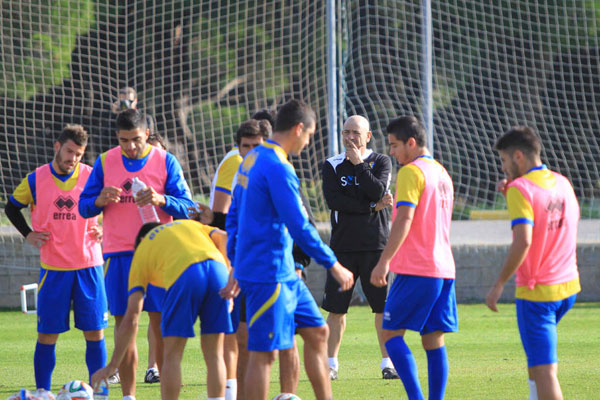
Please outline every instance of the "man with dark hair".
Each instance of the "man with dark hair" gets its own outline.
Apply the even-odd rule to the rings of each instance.
[[[234,237],[228,241],[228,254],[235,254],[234,273],[223,293],[231,297],[237,281],[246,299],[249,359],[244,382],[245,392],[248,399],[267,399],[270,371],[277,350],[293,348],[295,329],[304,338],[304,358],[306,370],[318,400],[332,398],[331,385],[328,376],[326,340],[328,335],[328,329],[308,288],[295,272],[292,254],[292,237],[307,254],[330,270],[340,284],[342,290],[348,290],[353,284],[352,274],[339,263],[331,250],[321,240],[315,228],[309,223],[300,201],[298,178],[288,158],[288,154],[299,154],[308,144],[316,128],[316,117],[311,108],[299,101],[291,100],[278,110],[272,139],[248,153],[238,171],[238,181],[228,219],[235,222]],[[230,246],[235,246],[235,250],[230,250]]]
[[[137,109],[137,105],[138,101],[137,92],[131,87],[124,87],[119,90],[118,100],[114,102],[111,106],[111,111],[116,114],[117,114],[128,109]]]
[[[376,266],[371,275],[371,284],[382,287],[387,285],[387,275],[390,270],[397,274],[391,286],[385,306],[382,328],[385,346],[404,385],[409,399],[424,399],[418,377],[416,362],[403,338],[407,329],[420,332],[423,347],[426,351],[428,364],[429,399],[443,399],[448,373],[448,363],[444,341],[444,333],[458,331],[455,289],[455,265],[449,239],[454,191],[452,181],[444,167],[432,158],[426,146],[425,130],[414,116],[405,116],[392,120],[387,127],[391,155],[403,166],[398,173],[393,221],[388,241]]]
[[[530,399],[563,399],[557,375],[557,324],[573,305],[580,287],[576,256],[577,227],[580,216],[579,206],[573,189],[567,178],[550,170],[541,161],[541,141],[530,127],[515,127],[500,137],[494,146],[501,158],[502,168],[507,178],[501,181],[498,188],[505,194],[513,233],[513,241],[502,269],[494,285],[487,294],[486,304],[492,311],[497,312],[497,303],[508,280],[516,272],[516,302],[517,320],[522,343],[527,357],[529,379]]]
[[[79,206],[80,213],[85,217],[93,217],[103,211],[104,219],[103,249],[106,260],[106,272],[105,279],[109,308],[116,321],[114,329],[118,330],[127,306],[127,283],[134,245],[135,235],[143,224],[137,208],[149,205],[155,206],[160,222],[169,222],[176,218],[187,218],[187,209],[193,205],[189,188],[184,178],[180,164],[173,155],[147,143],[149,133],[144,115],[135,109],[122,111],[118,116],[116,122],[119,145],[100,155],[96,161],[93,170],[82,194]],[[135,367],[137,363],[137,351],[135,343],[128,348],[119,371],[124,399],[129,400],[135,398]],[[160,305],[164,290],[150,285],[147,290],[145,303],[155,303],[149,313],[150,321],[156,337],[161,337],[158,329],[160,322]],[[132,180],[136,177],[146,184],[146,188],[139,192],[134,199],[132,192]],[[161,359],[160,340],[158,344],[156,354],[159,370]]]
[[[366,148],[372,137],[368,120],[362,116],[354,115],[345,120],[342,135],[346,151],[328,159],[323,163],[322,172],[324,197],[331,211],[331,235],[330,246],[340,261],[353,273],[355,282],[360,278],[363,291],[375,316],[375,326],[382,356],[380,367],[383,379],[397,379],[398,376],[388,356],[381,334],[383,313],[388,287],[378,288],[369,283],[371,272],[375,266],[387,241],[389,230],[390,213],[387,207],[392,205],[391,195],[386,193],[389,189],[391,177],[391,162],[388,156],[374,152]],[[327,318],[330,333],[328,344],[330,379],[338,379],[338,354],[346,324],[346,316],[354,288],[346,292],[339,292],[339,286],[331,274],[327,274],[322,308],[330,313]]]
[[[103,261],[100,243],[102,232],[98,225],[97,218],[86,219],[81,217],[77,208],[81,192],[93,168],[80,162],[88,141],[88,134],[81,125],[67,125],[54,144],[55,155],[53,161],[38,168],[23,179],[6,204],[6,216],[29,243],[39,249],[41,262],[37,317],[38,338],[34,355],[34,368],[37,388],[50,390],[52,373],[56,362],[55,347],[59,334],[69,330],[69,315],[72,301],[76,327],[83,331],[86,342],[86,362],[90,378],[92,374],[106,364],[106,350],[103,331],[108,325],[107,307],[102,265]],[[28,225],[20,210],[30,205],[33,231]]]
[[[187,339],[194,336],[194,326],[196,319],[200,317],[202,350],[207,367],[207,394],[209,399],[223,399],[225,392],[225,365],[223,357],[223,335],[232,331],[229,309],[229,301],[220,297],[219,292],[227,282],[228,273],[226,263],[226,234],[221,230],[190,220],[178,220],[166,224],[150,223],[142,226],[136,238],[136,250],[132,261],[128,283],[129,292],[127,308],[122,323],[115,336],[115,350],[108,366],[93,375],[93,383],[98,383],[107,378],[120,364],[128,348],[134,344],[144,300],[144,294],[150,281],[166,290],[162,312],[161,332],[164,343],[163,366],[161,380],[161,396],[163,400],[178,399],[181,386],[181,363]]]

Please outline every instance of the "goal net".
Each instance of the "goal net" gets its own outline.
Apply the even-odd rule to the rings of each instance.
[[[157,131],[167,139],[169,150],[180,160],[195,197],[205,199],[217,164],[233,144],[233,135],[239,124],[260,108],[273,110],[292,97],[301,99],[318,111],[318,131],[306,152],[293,160],[317,218],[325,222],[329,215],[321,193],[320,164],[329,155],[327,108],[327,13],[325,1],[199,1],[3,0],[0,12],[0,203],[2,207],[20,180],[37,166],[53,159],[52,142],[66,123],[80,123],[92,134],[84,161],[91,164],[99,154],[116,144],[112,106],[121,87],[130,86],[138,90],[139,108],[155,117]],[[497,136],[513,125],[533,125],[543,139],[545,163],[570,178],[580,199],[583,218],[599,218],[600,104],[600,9],[596,1],[492,1],[432,1],[433,48],[434,154],[449,170],[456,187],[455,218],[468,219],[474,210],[504,208],[503,200],[493,188],[502,173],[492,147]],[[374,151],[387,152],[385,127],[390,118],[409,112],[422,118],[422,1],[376,0],[336,1],[337,24],[339,127],[346,116],[360,113],[372,121]],[[9,248],[0,265],[19,265],[22,252],[4,215],[0,227],[0,245]]]

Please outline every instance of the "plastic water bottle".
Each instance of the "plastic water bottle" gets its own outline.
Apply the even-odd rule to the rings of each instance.
[[[150,222],[160,222],[160,221],[155,208],[151,203],[142,207],[138,206],[138,210],[143,224]],[[132,193],[135,198],[140,191],[146,188],[146,184],[136,177],[134,177],[132,181]]]
[[[103,379],[94,389],[93,399],[96,400],[105,400],[109,399],[109,392],[108,383],[104,380]]]

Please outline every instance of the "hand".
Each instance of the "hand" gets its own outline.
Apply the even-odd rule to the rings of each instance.
[[[371,284],[377,287],[383,287],[387,285],[387,277],[389,270],[389,263],[379,261],[375,267],[372,271],[370,279]]]
[[[102,226],[99,225],[95,225],[91,227],[90,228],[88,232],[95,240],[99,242],[102,240],[103,234],[103,230]]]
[[[340,285],[340,291],[346,291],[352,288],[354,283],[354,278],[352,273],[338,262],[337,262],[331,267],[330,271],[332,275]]]
[[[498,312],[497,306],[497,302],[501,296],[502,292],[503,292],[504,286],[503,284],[496,283],[489,291],[487,295],[486,296],[486,304],[490,310],[495,311],[493,312]]]
[[[346,149],[346,157],[353,165],[357,165],[363,162],[362,158],[361,157],[360,151],[356,144],[350,140],[346,138],[344,138],[344,145]]]
[[[234,278],[233,273],[233,268],[230,272],[228,280],[227,285],[218,292],[220,296],[225,299],[232,299],[238,296],[240,292],[240,289],[238,284],[237,279]]]
[[[29,243],[35,247],[39,249],[49,240],[50,240],[50,233],[48,232],[38,232],[32,231],[27,235],[26,240]]]
[[[213,212],[210,207],[204,204],[199,203],[195,202],[195,207],[188,208],[188,214],[190,218],[206,225],[210,225],[214,220],[214,216]]]
[[[143,189],[144,190],[139,191],[135,197],[135,201],[138,206],[142,207],[150,204],[155,206],[162,207],[166,204],[166,200],[164,196],[158,193],[152,187],[148,186]]]
[[[104,207],[109,203],[118,203],[120,200],[120,195],[123,189],[116,187],[112,186],[104,187],[95,201],[95,205],[100,208]]]
[[[303,270],[301,269],[295,269],[296,274],[301,280],[303,277]]]
[[[95,391],[97,390],[99,385],[104,381],[108,386],[108,379],[116,370],[116,368],[111,367],[110,364],[105,367],[98,370],[92,375],[91,380],[91,385]]]
[[[496,185],[496,190],[500,192],[505,196],[506,196],[507,186],[509,182],[507,179],[502,179],[498,181]]]
[[[393,197],[390,193],[386,193],[383,197],[383,198],[379,200],[376,204],[375,211],[380,211],[385,208],[391,206],[393,206]]]

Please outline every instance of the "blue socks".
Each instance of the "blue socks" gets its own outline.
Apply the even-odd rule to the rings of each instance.
[[[106,365],[107,355],[106,349],[105,342],[104,338],[98,341],[86,341],[86,353],[85,358],[88,369],[89,375],[89,382],[91,382],[91,376],[98,370],[102,368]]]
[[[38,343],[37,341],[34,356],[34,365],[35,377],[37,389],[42,388],[49,391],[51,384],[51,376],[56,363],[55,344],[50,345]]]
[[[428,363],[429,400],[440,400],[444,398],[445,391],[448,375],[449,367],[446,350],[446,346],[439,347],[441,348],[426,351]]]
[[[385,346],[390,357],[404,385],[409,400],[424,400],[424,398],[418,378],[418,372],[416,363],[414,357],[405,342],[403,336],[397,336],[385,342]]]

